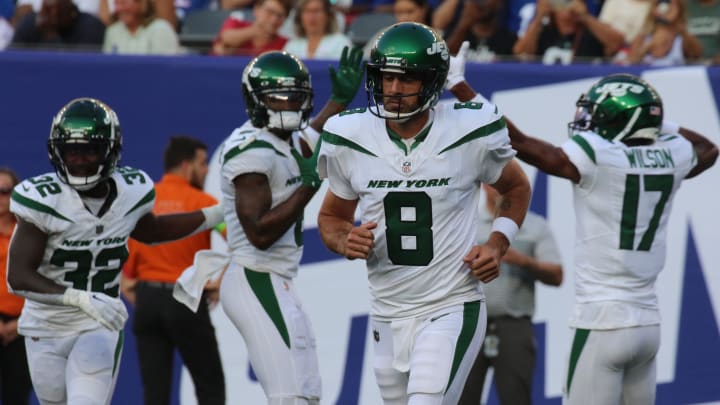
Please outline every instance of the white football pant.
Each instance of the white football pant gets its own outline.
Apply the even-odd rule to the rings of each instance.
[[[111,331],[103,327],[74,336],[43,338],[26,337],[25,339],[29,368],[34,389],[40,403],[44,405],[70,404],[75,405],[96,405],[109,404],[112,398],[119,368],[123,342],[123,331]]]

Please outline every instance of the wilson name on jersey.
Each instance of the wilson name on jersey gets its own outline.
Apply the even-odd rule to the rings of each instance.
[[[45,252],[38,273],[61,285],[85,291],[101,292],[113,297],[118,297],[120,272],[128,256],[127,241],[138,220],[152,210],[155,198],[152,180],[145,172],[128,167],[116,168],[112,177],[117,189],[117,196],[106,212],[99,217],[88,210],[77,191],[60,181],[54,172],[28,179],[17,185],[13,191],[10,208],[13,213],[36,226],[48,235]],[[76,307],[50,305],[27,300],[19,321],[19,333],[29,336],[65,336],[100,327],[99,323]]]
[[[666,229],[673,198],[682,181],[697,162],[691,143],[679,135],[663,135],[652,145],[631,147],[619,142],[610,142],[591,132],[577,133],[561,147],[579,171],[582,180],[574,187],[574,201],[576,221],[575,277],[577,302],[623,301],[647,308],[656,308],[655,279],[664,266],[666,253]]]
[[[326,123],[318,165],[320,176],[328,178],[331,191],[340,198],[351,200],[359,199],[360,223],[376,222],[375,245],[367,261],[371,294],[373,298],[372,313],[377,319],[400,319],[424,315],[442,307],[482,298],[482,291],[462,259],[479,239],[479,195],[481,182],[493,184],[500,176],[505,165],[515,154],[510,145],[504,120],[494,105],[471,102],[441,105],[431,111],[431,124],[410,141],[404,141],[387,130],[385,120],[377,118],[364,109],[350,110],[332,118]]]
[[[230,135],[224,143],[221,159],[221,188],[227,228],[227,241],[233,260],[244,266],[257,271],[272,272],[291,278],[296,276],[303,249],[302,230],[302,216],[268,249],[260,250],[248,240],[235,211],[235,188],[233,180],[243,174],[254,173],[266,175],[272,196],[271,208],[286,201],[301,184],[300,170],[291,152],[291,144],[264,129],[254,128],[249,121]],[[293,139],[298,141],[295,133]]]

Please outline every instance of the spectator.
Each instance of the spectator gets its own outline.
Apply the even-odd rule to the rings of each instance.
[[[210,230],[181,240],[157,246],[148,246],[131,239],[129,245],[130,254],[124,270],[124,275],[134,275],[123,282],[122,292],[135,307],[133,331],[136,337],[138,357],[143,386],[145,404],[170,404],[174,350],[178,349],[184,363],[190,372],[199,404],[225,404],[224,376],[214,329],[210,319],[207,299],[201,301],[196,313],[173,298],[172,293],[175,282],[184,269],[192,265],[195,253],[200,249],[210,249]],[[207,171],[207,146],[200,141],[189,137],[171,137],[164,154],[165,173],[161,181],[155,184],[156,200],[154,210],[157,215],[191,211],[216,204],[216,199],[202,191]],[[220,283],[210,286],[216,292]],[[218,297],[215,293],[213,304],[217,302]]]
[[[171,25],[167,21],[156,16],[152,0],[115,0],[114,23],[109,26],[106,31],[103,46],[103,53],[126,54],[163,54],[170,55],[180,53],[179,41],[178,36]]]
[[[545,64],[559,63],[568,64],[577,59],[602,59],[614,55],[623,45],[624,39],[621,33],[607,24],[601,22],[589,12],[583,0],[537,0],[535,14],[526,31],[515,44],[513,52],[516,56],[526,58],[531,55],[539,56]]]
[[[427,21],[431,19],[430,8],[427,0],[395,0],[393,11],[395,18],[395,23],[414,22],[427,25]],[[377,41],[379,36],[387,27],[382,27],[365,45],[363,51],[365,58],[369,58],[371,49]]]
[[[17,26],[12,42],[12,47],[25,46],[38,46],[42,47],[51,46],[66,48],[99,50],[103,41],[105,27],[101,20],[90,14],[79,11],[76,5],[70,0],[43,0],[40,11],[27,14]]]
[[[421,7],[420,8],[424,9],[422,16],[416,16],[409,19],[398,20],[398,22],[412,21],[426,24],[430,24],[431,15],[430,11],[433,10],[441,4],[441,0],[404,0],[415,4],[414,6],[404,5],[404,9]],[[398,15],[398,0],[372,0],[372,12],[378,13],[391,12]]]
[[[289,40],[283,49],[303,59],[339,59],[344,47],[351,47],[351,42],[348,37],[338,31],[337,21],[330,0],[300,0],[297,5],[294,20],[295,33],[296,37]]]
[[[631,43],[627,58],[628,62],[634,64],[645,64],[655,66],[665,66],[682,65],[687,61],[699,58],[702,54],[702,46],[698,40],[687,31],[686,10],[684,0],[673,0],[668,2],[661,3],[648,15],[645,30],[638,35]],[[621,61],[622,57],[616,58]]]
[[[430,11],[430,7],[427,0],[395,0],[392,11],[395,16],[396,22],[416,22],[429,25],[431,17]]]
[[[720,1],[716,0],[687,0],[687,31],[699,41],[702,47],[702,59],[707,62],[713,64],[720,64]]]
[[[19,183],[18,177],[10,168],[0,167],[0,391],[0,403],[10,405],[28,404],[32,387],[28,366],[24,341],[18,334],[18,319],[22,310],[24,301],[21,297],[10,293],[7,288],[6,273],[6,267],[9,243],[16,224],[16,217],[9,211],[10,199],[13,187]]]
[[[231,15],[223,24],[218,35],[213,44],[212,53],[216,55],[257,55],[270,50],[282,50],[287,42],[287,38],[277,34],[292,6],[292,0],[258,0],[253,9],[254,21],[250,22],[238,19],[237,16]]]
[[[482,62],[490,62],[497,59],[498,55],[509,56],[513,54],[513,47],[517,40],[517,35],[509,30],[503,25],[501,12],[502,4],[500,0],[487,0],[480,2],[473,0],[464,0],[463,8],[459,22],[447,39],[448,46],[451,53],[457,53],[464,39],[469,41],[470,50],[467,55],[467,60]]]
[[[535,280],[549,285],[558,286],[562,283],[563,273],[560,256],[551,231],[545,219],[529,211],[515,240],[503,258],[499,278],[484,286],[488,311],[488,326],[483,345],[467,380],[459,405],[476,405],[480,403],[485,377],[489,367],[494,367],[494,379],[501,404],[531,405],[532,381],[536,355],[536,345],[532,322],[535,305]],[[486,195],[485,207],[481,211],[480,235],[490,235],[493,216],[499,201],[497,191],[488,185],[482,184]]]
[[[107,25],[110,21],[110,16],[114,6],[111,0],[74,0],[73,3],[78,7],[79,11],[87,13],[96,16]],[[40,11],[42,6],[42,0],[18,0],[16,6],[12,20],[14,25],[17,25],[25,16],[34,11],[36,13]]]
[[[459,18],[459,10],[464,1],[461,0],[443,0],[437,7],[433,9],[431,17],[431,26],[446,35],[453,31],[455,25],[456,25]]]
[[[651,12],[656,3],[656,0],[605,0],[600,11],[598,18],[601,22],[611,25],[613,28],[622,33],[626,44],[629,45],[637,35],[642,32],[647,21],[647,17]]]
[[[524,34],[535,12],[535,0],[505,0],[499,1],[500,5],[498,12],[501,26],[509,31],[519,35]],[[460,20],[462,9],[461,4],[464,3],[460,0],[445,0],[437,7],[433,9],[432,23],[434,28],[443,31],[446,38],[451,34]],[[585,3],[593,15],[597,14],[596,6],[597,2],[589,0]],[[474,1],[479,5],[484,5],[484,1],[478,1]]]
[[[278,34],[287,38],[292,39],[296,37],[295,28],[295,21],[298,8],[297,5],[292,8],[280,29],[278,30]],[[332,4],[335,0],[331,0],[331,5],[333,16],[336,20],[337,32],[345,33],[346,29],[346,21],[348,18],[339,8],[336,3]]]
[[[6,48],[10,44],[12,37],[14,33],[14,29],[10,21],[11,21],[15,8],[15,4],[13,0],[0,0],[0,51]]]
[[[253,7],[254,1],[252,0],[219,0],[218,3],[221,9],[226,10],[233,10],[250,9]]]

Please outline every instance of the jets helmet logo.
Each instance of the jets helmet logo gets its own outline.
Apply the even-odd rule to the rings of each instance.
[[[629,83],[606,83],[596,89],[595,92],[599,94],[606,94],[612,97],[623,97],[629,93],[640,94],[645,90],[643,86],[637,84]]]
[[[439,53],[443,60],[447,60],[449,57],[449,53],[446,44],[442,41],[438,41],[433,43],[430,47],[426,49],[427,55],[434,55]]]

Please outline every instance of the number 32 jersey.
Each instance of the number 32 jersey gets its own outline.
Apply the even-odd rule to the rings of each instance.
[[[376,117],[364,109],[350,110],[328,120],[324,128],[318,166],[321,177],[328,177],[330,190],[341,199],[358,200],[360,223],[376,222],[378,227],[374,231],[375,244],[367,261],[373,316],[380,320],[395,320],[422,316],[445,307],[484,298],[479,282],[473,278],[463,258],[479,240],[479,195],[481,182],[495,184],[506,164],[515,154],[509,143],[505,121],[493,104],[470,103],[440,104],[430,112],[430,124],[411,140],[405,141],[387,129],[385,120]]]
[[[152,180],[145,172],[128,167],[116,168],[112,177],[117,189],[117,197],[101,217],[92,214],[85,206],[78,192],[59,180],[54,172],[25,180],[14,188],[11,200],[10,210],[19,217],[33,224],[49,236],[42,261],[37,272],[60,285],[86,291],[101,292],[113,297],[118,297],[120,272],[128,256],[127,242],[139,219],[153,209],[155,196]],[[100,327],[99,323],[76,307],[44,304],[27,299],[19,321],[19,332],[23,335],[35,337],[55,337],[73,335]]]
[[[610,142],[591,132],[579,132],[561,146],[580,174],[580,182],[573,187],[576,224],[575,253],[575,273],[576,305],[570,323],[573,327],[588,329],[607,329],[656,324],[660,322],[655,291],[655,281],[665,262],[666,250],[666,229],[673,198],[682,181],[697,162],[692,145],[683,136],[663,133],[653,145],[631,147],[619,142]]]

